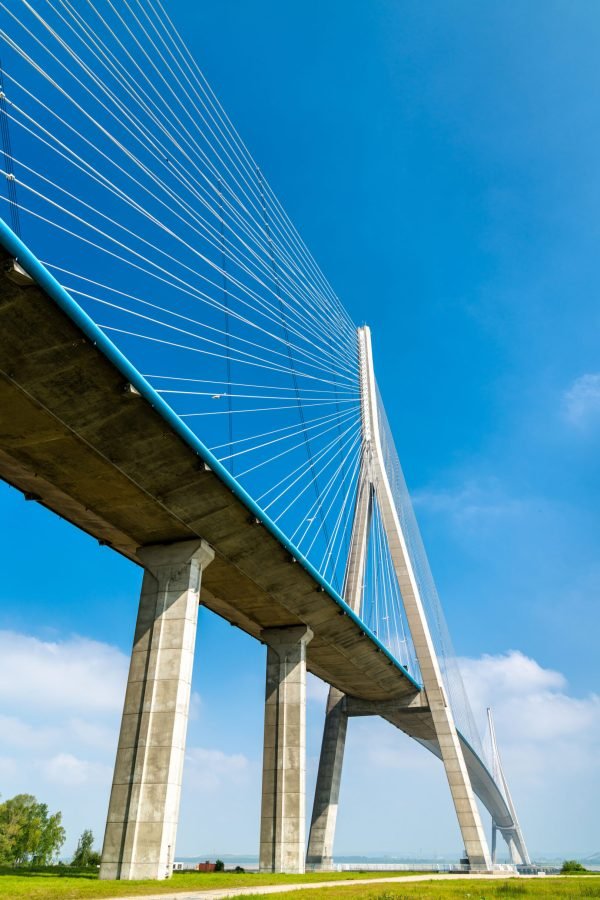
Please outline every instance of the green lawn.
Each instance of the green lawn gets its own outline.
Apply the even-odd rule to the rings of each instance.
[[[525,879],[509,879],[501,881],[463,880],[458,875],[456,879],[410,884],[334,887],[329,889],[303,890],[282,897],[290,896],[290,900],[353,900],[357,898],[364,900],[498,900],[514,898],[546,898],[550,900],[581,900],[585,898],[600,898],[600,877],[592,883],[587,878],[571,877],[553,877]],[[271,900],[279,895],[255,895],[254,900]]]
[[[375,877],[391,877],[418,873],[376,873],[372,872],[338,873],[312,873],[304,876],[220,873],[178,873],[168,882],[100,882],[95,874],[81,872],[57,875],[57,870],[15,874],[14,870],[0,869],[0,897],[9,900],[83,900],[87,898],[126,897],[226,887],[288,883],[348,880],[358,881]],[[432,881],[412,884],[383,885],[379,886],[354,884],[333,886],[326,889],[301,890],[288,895],[295,900],[352,900],[359,898],[366,900],[412,900],[485,900],[534,897],[552,898],[558,900],[579,900],[583,898],[600,898],[600,878],[571,876],[499,881],[452,879],[447,881],[438,879],[432,874]],[[266,898],[278,895],[260,895]]]
[[[553,877],[496,881],[477,880],[467,881],[457,876],[456,880],[442,880],[409,884],[370,886],[351,885],[306,891],[300,890],[289,895],[283,894],[282,898],[288,897],[292,900],[372,900],[498,900],[514,898],[545,898],[549,900],[582,900],[586,898],[600,898],[600,876],[592,882],[588,878],[570,877]],[[254,900],[271,900],[279,895],[255,895]]]
[[[96,874],[84,870],[54,869],[35,871],[22,870],[16,875],[14,869],[0,869],[0,897],[12,900],[81,900],[87,898],[126,897],[199,890],[285,883],[314,882],[345,880],[357,880],[385,875],[409,875],[414,873],[401,872],[395,873],[351,872],[311,873],[304,875],[276,875],[248,873],[244,874],[228,873],[203,873],[193,872],[175,873],[169,881],[99,881]]]

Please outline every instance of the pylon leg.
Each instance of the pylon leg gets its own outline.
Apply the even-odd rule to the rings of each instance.
[[[493,755],[495,766],[499,773],[508,807],[513,820],[513,828],[505,829],[502,833],[509,850],[511,861],[515,864],[530,864],[530,858],[517,815],[516,810],[505,775],[498,747],[492,710],[488,707],[487,714]]]
[[[334,687],[330,687],[327,704],[326,715],[312,815],[306,862],[313,869],[330,869],[333,861],[333,847],[339,799],[339,795],[348,719],[345,707],[345,695]],[[368,534],[371,519],[373,490],[369,474],[370,464],[368,458],[364,458],[359,475],[352,533],[344,586],[344,594],[346,601],[355,611],[360,612],[366,559]]]
[[[431,635],[419,588],[386,468],[379,425],[378,401],[373,368],[370,332],[366,326],[359,330],[359,348],[363,389],[363,415],[372,448],[372,478],[394,568],[402,596],[403,603],[431,713],[433,723],[465,847],[472,870],[491,870],[491,858],[451,709],[445,692],[439,663]]]
[[[327,708],[312,815],[306,863],[309,867],[324,870],[331,869],[333,862],[333,847],[339,800],[339,795],[348,719],[345,708],[345,695],[334,687],[330,687],[327,704]]]
[[[344,593],[347,600],[358,613],[361,607],[369,528],[374,499],[377,500],[417,657],[436,735],[467,854],[472,870],[491,870],[491,858],[453,716],[445,692],[440,668],[413,568],[386,469],[379,428],[377,391],[374,377],[369,328],[359,329],[363,455]],[[314,867],[331,866],[347,721],[343,695],[331,688],[329,696],[307,860]]]

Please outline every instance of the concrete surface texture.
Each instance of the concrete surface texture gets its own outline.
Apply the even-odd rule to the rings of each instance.
[[[340,788],[348,720],[345,695],[332,686],[328,695],[326,714],[312,815],[306,862],[308,866],[324,870],[331,870],[333,863],[333,848],[338,809]]]
[[[267,657],[260,843],[260,870],[264,872],[304,873],[305,835],[306,719],[306,652],[313,633],[306,626],[264,630],[263,638],[268,647]]]
[[[100,872],[101,879],[163,879],[172,875],[189,709],[201,575],[215,555],[205,542],[197,540],[143,548],[138,553],[146,568],[143,581],[109,807]]]

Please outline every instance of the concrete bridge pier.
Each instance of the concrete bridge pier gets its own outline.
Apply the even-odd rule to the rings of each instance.
[[[329,688],[324,729],[312,815],[306,862],[309,867],[323,871],[331,870],[333,865],[333,851],[346,737],[348,720],[345,694],[333,687]]]
[[[311,629],[305,626],[266,629],[260,634],[267,646],[266,684],[260,850],[260,872],[272,872],[303,873],[305,850],[305,814],[306,734],[306,648],[313,635]]]
[[[202,571],[214,559],[214,551],[202,540],[142,547],[137,554],[145,567],[104,841],[100,879],[162,879],[170,877],[174,858],[189,707],[201,577]]]
[[[506,844],[508,849],[511,862],[516,865],[526,864],[530,864],[530,859],[527,850],[525,846],[518,828],[513,827],[508,829],[499,829]]]

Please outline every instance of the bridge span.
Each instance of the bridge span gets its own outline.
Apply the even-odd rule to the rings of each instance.
[[[303,871],[305,855],[305,670],[315,673],[336,691],[327,718],[379,714],[443,759],[472,869],[489,869],[491,863],[471,791],[481,799],[517,859],[528,859],[514,810],[481,757],[462,734],[455,730],[438,674],[423,686],[364,623],[353,604],[336,592],[3,222],[0,231],[0,419],[1,423],[0,476],[25,494],[143,567],[145,571],[103,854],[102,877],[168,877],[174,853],[198,601],[268,646],[260,867],[277,871]],[[311,839],[314,863],[327,866],[333,837],[343,744],[337,725],[334,761],[325,735]],[[448,734],[441,730],[440,716],[450,722]],[[428,677],[422,654],[419,661],[425,683]]]

